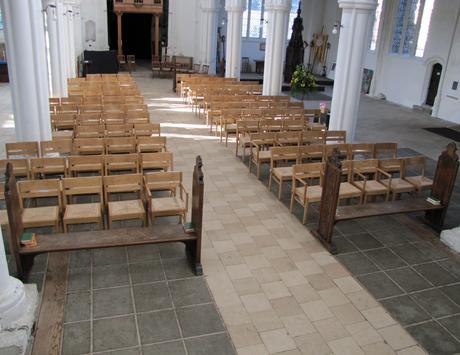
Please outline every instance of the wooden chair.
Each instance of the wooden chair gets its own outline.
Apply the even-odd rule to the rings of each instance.
[[[346,131],[326,131],[326,134],[325,139],[326,143],[332,142],[335,143],[346,143]]]
[[[105,138],[105,148],[106,154],[115,154],[136,153],[136,137],[119,137],[117,138]]]
[[[418,195],[422,190],[431,189],[433,185],[433,180],[425,176],[425,171],[426,161],[424,156],[417,156],[411,157],[404,158],[404,168],[402,176],[405,180],[414,185]]]
[[[392,159],[383,159],[379,160],[379,168],[392,176],[391,179],[381,179],[380,182],[385,186],[389,186],[392,196],[392,200],[397,199],[403,193],[411,193],[415,191],[416,187],[412,184],[403,178],[404,170],[404,159],[390,158]]]
[[[158,123],[146,123],[142,124],[134,124],[134,128],[133,132],[136,137],[146,136],[148,137],[153,136],[155,135],[160,136],[160,130],[161,132],[160,124]]]
[[[236,133],[236,156],[238,156],[238,150],[240,146],[243,150],[242,159],[244,163],[245,157],[246,148],[250,148],[250,135],[254,133],[259,133],[259,120],[240,120],[235,124],[237,124]]]
[[[95,177],[64,178],[62,181],[62,189],[64,210],[63,217],[63,228],[65,233],[68,233],[68,225],[88,223],[97,223],[100,229],[104,229],[103,208],[103,191],[102,176],[97,176]],[[98,202],[91,202],[77,203],[74,201],[79,198],[92,199],[97,196],[98,198]]]
[[[180,216],[180,222],[184,223],[186,220],[186,216],[188,208],[188,202],[189,196],[182,183],[182,172],[156,172],[144,175],[144,184],[147,197],[148,209],[153,223],[154,217],[165,216]],[[164,197],[164,196],[159,197],[153,196],[153,191],[169,191],[169,196]],[[179,196],[177,196],[177,190],[179,190]]]
[[[271,192],[272,181],[275,181],[279,185],[278,194],[278,198],[281,199],[282,194],[283,182],[292,180],[292,169],[291,162],[297,163],[299,158],[299,146],[288,146],[286,147],[274,147],[271,149],[270,172],[269,183],[268,187]]]
[[[304,209],[302,222],[304,225],[307,221],[308,213],[308,207],[310,203],[319,202],[321,201],[323,176],[324,172],[324,163],[310,163],[308,164],[298,164],[293,166],[292,177],[290,212],[292,213],[294,208],[294,203],[298,202]]]
[[[140,124],[149,123],[150,119],[148,111],[147,112],[143,111],[128,111],[130,112],[126,112],[125,119],[125,123],[130,124]]]
[[[105,131],[105,135],[107,138],[116,137],[131,137],[133,134],[133,125],[129,124],[106,124]]]
[[[101,113],[99,112],[84,112],[86,113],[81,113],[75,116],[75,123],[77,126],[84,125],[86,126],[91,125],[99,125],[102,123],[101,118]]]
[[[374,146],[374,158],[377,159],[384,159],[391,158],[395,159],[397,156],[397,143],[375,143]]]
[[[324,160],[323,155],[324,157],[324,144],[312,144],[308,145],[301,145],[299,148],[299,157],[298,162],[299,164],[316,162],[320,162]]]
[[[350,145],[345,143],[336,143],[334,144],[326,144],[325,143],[324,148],[323,160],[325,163],[335,150],[338,150],[338,153],[339,159],[344,160],[349,160],[351,155],[350,150]]]
[[[126,69],[127,65],[126,61],[126,57],[123,55],[117,55],[117,59],[119,68],[120,71]]]
[[[7,210],[5,209],[1,209],[0,212],[0,228],[5,227],[7,227],[9,223],[8,218]],[[0,183],[0,201],[2,202],[2,206],[6,205],[5,204],[5,185],[4,183]]]
[[[147,172],[154,170],[160,170],[165,172],[173,170],[173,154],[169,152],[163,152],[159,153],[140,153],[140,165],[141,173],[145,174]]]
[[[352,198],[358,198],[360,204],[362,201],[363,195],[363,191],[355,186],[353,183],[353,174],[352,176],[353,168],[353,161],[349,160],[342,160],[342,179],[340,183],[339,192],[339,201],[343,199],[348,200]],[[340,155],[340,150],[339,153]]]
[[[302,119],[284,119],[282,122],[282,127],[283,131],[300,131],[300,132],[305,130],[305,119],[301,118]]]
[[[152,63],[151,61],[152,67],[152,77],[155,77],[155,73],[157,73],[159,77],[161,76],[162,64],[159,56],[152,56]]]
[[[285,132],[280,132],[276,133],[275,138],[275,145],[280,146],[299,146],[301,141],[302,133],[301,131],[289,131]]]
[[[107,209],[108,228],[111,229],[113,221],[118,221],[138,219],[142,220],[145,227],[148,223],[144,206],[145,199],[144,194],[143,180],[141,174],[126,174],[122,175],[103,176],[104,192],[104,199]],[[137,194],[137,199],[121,200],[121,194],[131,194],[133,193]]]
[[[20,200],[20,207],[22,211],[22,222],[25,228],[30,228],[52,226],[57,233],[60,229],[60,217],[62,209],[62,205],[60,183],[59,179],[50,179],[46,180],[34,180],[20,181],[17,183]],[[57,205],[24,208],[24,201],[27,199],[36,204],[41,198],[55,198],[57,201]]]
[[[13,168],[13,173],[16,178],[22,177],[29,180],[30,176],[29,159],[3,159],[1,160],[0,161],[0,176],[4,176],[6,171],[6,167],[8,163],[11,163]]]
[[[5,147],[7,159],[18,158],[24,158],[39,157],[39,146],[38,142],[16,142],[14,143],[5,143]]]
[[[112,175],[114,172],[118,173],[122,172],[137,173],[139,172],[139,159],[138,154],[115,154],[111,155],[105,155],[104,157],[105,175]]]
[[[323,131],[304,131],[303,133],[302,131],[301,145],[316,144],[324,144],[325,142],[325,132]]]
[[[276,133],[272,133],[261,133],[251,134],[251,139],[250,144],[251,154],[249,164],[249,173],[251,173],[252,164],[256,165],[256,175],[259,180],[260,177],[260,169],[262,164],[270,164],[271,154],[268,147],[272,147],[275,143],[275,137]]]
[[[80,112],[80,103],[61,103],[61,105],[57,106],[58,113],[59,112],[76,114]]]
[[[259,129],[261,133],[264,132],[268,133],[269,132],[280,132],[282,129],[282,120],[268,119],[265,119],[261,120],[259,125]]]
[[[370,143],[357,143],[355,144],[350,144],[349,154],[350,160],[365,159],[373,159],[374,155],[374,144]]]
[[[105,154],[105,143],[103,138],[75,138],[73,144],[73,154],[82,155],[101,155]]]
[[[127,55],[126,58],[128,68],[129,72],[134,71],[136,71],[136,64],[135,55]]]
[[[74,127],[76,114],[74,113],[53,113],[50,115],[51,119],[51,128],[54,130],[72,130]]]
[[[125,124],[125,118],[126,114],[123,112],[115,112],[117,113],[111,112],[103,112],[101,116],[101,120],[104,124],[108,125],[112,125],[112,124],[116,125]]]
[[[61,177],[67,176],[67,162],[66,158],[62,157],[49,157],[47,158],[34,158],[30,159],[30,175],[32,179],[46,178],[47,175],[58,175]]]
[[[48,157],[67,156],[72,153],[72,149],[73,143],[71,139],[57,139],[49,141],[40,141],[40,147],[41,157]]]
[[[88,156],[71,156],[67,158],[68,164],[68,176],[73,177],[77,177],[81,174],[87,174],[103,176],[104,174],[104,156],[100,155],[90,155]]]
[[[75,138],[103,138],[105,135],[105,125],[101,124],[97,125],[84,125],[76,126],[74,131],[75,133]]]
[[[201,69],[201,73],[204,74],[208,74],[209,70],[209,65],[207,65],[203,64]]]
[[[373,196],[382,195],[385,197],[385,201],[388,201],[390,192],[391,180],[392,176],[388,173],[380,169],[379,166],[378,160],[374,159],[369,159],[365,160],[353,160],[351,173],[352,184],[362,191],[363,197],[362,203],[366,204],[368,196]],[[380,180],[382,177],[390,180],[387,185],[382,184]]]
[[[166,142],[166,137],[164,137],[158,136],[160,137],[152,136],[153,137],[139,136],[141,137],[137,137],[137,152],[140,153],[146,153],[165,152],[167,151]]]
[[[80,107],[80,112],[83,113],[102,113],[103,111],[103,106],[100,104],[85,104],[81,106]]]

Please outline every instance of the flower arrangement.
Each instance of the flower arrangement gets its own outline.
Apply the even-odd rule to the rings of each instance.
[[[315,78],[311,71],[306,70],[306,68],[302,65],[298,65],[295,70],[292,76],[291,83],[291,88],[295,91],[302,93],[302,101],[305,94],[316,89],[317,85],[315,81]]]

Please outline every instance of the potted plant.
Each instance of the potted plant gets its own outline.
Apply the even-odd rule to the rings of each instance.
[[[305,94],[316,89],[317,86],[314,75],[303,66],[305,65],[298,65],[295,70],[292,76],[291,83],[291,88],[295,94],[296,92],[301,94],[301,99],[304,100]]]

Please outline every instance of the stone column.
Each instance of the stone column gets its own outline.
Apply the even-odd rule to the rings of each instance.
[[[265,11],[267,15],[267,33],[265,57],[263,87],[263,95],[279,95],[281,91],[283,72],[283,62],[285,55],[285,51],[289,19],[289,12],[291,8],[292,0],[266,0],[265,5]]]
[[[62,71],[60,60],[60,52],[57,29],[57,17],[56,0],[43,0],[43,7],[46,14],[47,29],[49,44],[48,52],[50,65],[51,85],[50,95],[53,97],[60,97],[64,96],[65,75]]]
[[[71,77],[70,72],[70,65],[69,55],[70,57],[68,42],[68,36],[67,13],[67,9],[64,4],[63,0],[57,0],[56,4],[57,8],[57,26],[58,40],[60,52],[61,67],[65,76],[65,86],[67,91],[67,78]]]
[[[201,63],[204,64],[209,65],[209,74],[215,74],[216,70],[217,40],[218,14],[220,4],[219,0],[201,0],[200,6],[202,11],[201,14],[202,34],[203,36],[201,46],[202,46],[201,57]]]
[[[342,14],[340,34],[335,78],[331,108],[330,130],[346,130],[348,140],[353,141],[356,127],[361,91],[364,57],[368,49],[368,44],[370,24],[373,18],[373,14],[377,6],[377,0],[338,0],[339,5],[342,9]]]
[[[76,3],[73,7],[74,23],[75,48],[75,57],[78,61],[78,58],[82,55],[83,49],[82,23],[81,16],[80,5],[80,1],[76,1]],[[79,73],[77,69],[77,76],[79,76]],[[78,64],[77,67],[78,69]]]
[[[242,15],[247,6],[246,0],[226,0],[225,5],[225,9],[227,12],[227,25],[226,48],[226,69],[225,76],[228,78],[240,78],[241,64],[241,49],[242,37],[241,33],[242,29]]]
[[[46,61],[46,51],[44,26],[41,2],[26,0],[1,0],[3,18],[5,23],[4,29],[9,73],[15,123],[16,136],[18,141],[28,141],[47,140],[51,139],[51,132],[49,108],[48,75]]]
[[[68,49],[69,57],[68,55],[69,65],[69,77],[72,78],[76,77],[76,64],[75,43],[75,39],[74,16],[74,11],[73,6],[75,5],[75,1],[65,0],[65,6],[67,14],[67,41]]]

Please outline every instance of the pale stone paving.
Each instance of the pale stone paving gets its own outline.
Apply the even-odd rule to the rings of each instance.
[[[186,186],[191,192],[191,174],[196,155],[201,155],[204,163],[205,183],[204,231],[203,240],[203,267],[210,289],[239,354],[354,354],[396,354],[412,355],[425,353],[399,324],[393,320],[379,303],[351,277],[349,272],[316,241],[302,224],[254,177],[229,148],[210,135],[208,129],[172,91],[171,80],[137,76],[137,81],[151,112],[152,121],[162,123],[162,134],[168,136],[168,149],[174,153],[174,168],[184,172]]]

